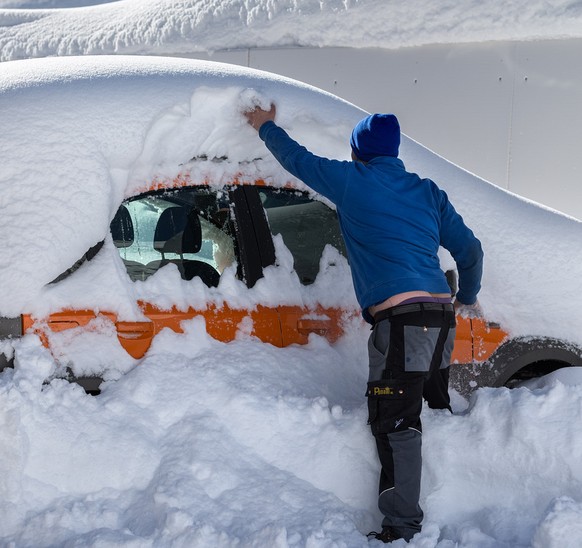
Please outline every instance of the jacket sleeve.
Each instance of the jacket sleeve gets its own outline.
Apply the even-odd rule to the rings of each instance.
[[[351,162],[346,162],[319,157],[312,153],[295,141],[281,128],[273,122],[269,121],[260,126],[259,135],[269,150],[284,169],[301,180],[315,191],[329,199],[337,205],[341,204],[346,190],[349,169]]]
[[[481,282],[483,266],[483,253],[481,243],[474,234],[465,224],[462,217],[456,211],[449,201],[445,192],[441,190],[441,245],[450,252],[456,263],[459,276],[459,287],[456,297],[459,302],[469,305],[476,302],[478,293],[481,287]]]

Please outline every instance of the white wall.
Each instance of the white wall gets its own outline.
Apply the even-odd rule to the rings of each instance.
[[[398,50],[325,48],[254,49],[241,51],[218,52],[212,56],[193,56],[244,65],[289,76],[332,92],[371,112],[395,112],[405,133],[450,160],[494,183],[526,197],[582,219],[582,39],[569,40],[442,45],[408,48]]]

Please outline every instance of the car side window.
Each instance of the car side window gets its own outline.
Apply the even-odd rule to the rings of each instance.
[[[182,277],[187,280],[197,276],[208,286],[216,286],[223,271],[236,262],[235,243],[227,193],[212,191],[204,187],[188,187],[169,191],[148,193],[125,201],[120,207],[110,225],[112,237],[132,281],[144,280],[170,263],[176,265]]]
[[[336,212],[322,202],[311,199],[307,194],[287,189],[260,188],[259,193],[273,235],[281,234],[284,242],[294,258],[294,267],[302,284],[307,285],[313,283],[319,271],[319,263],[325,246],[329,244],[336,248],[342,255],[347,256]]]

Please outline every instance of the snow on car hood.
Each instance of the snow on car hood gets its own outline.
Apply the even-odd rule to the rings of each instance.
[[[80,270],[63,283],[46,285],[108,234],[109,223],[123,198],[145,189],[153,180],[174,177],[188,166],[194,180],[222,183],[238,175],[248,179],[263,177],[278,185],[290,180],[240,114],[240,109],[257,100],[277,102],[279,125],[317,154],[344,159],[349,157],[348,137],[354,124],[366,114],[362,110],[323,91],[282,77],[230,65],[181,59],[95,56],[18,61],[0,64],[0,107],[2,111],[0,197],[4,227],[0,248],[1,315],[11,316],[28,311],[41,315],[66,306],[96,306],[129,315],[139,291],[127,281],[115,249],[107,242],[90,269]],[[485,246],[485,272],[480,300],[488,317],[516,334],[545,334],[582,342],[581,317],[577,302],[582,266],[577,252],[582,241],[582,223],[507,193],[461,169],[404,136],[400,155],[408,168],[438,182]],[[200,299],[241,293],[234,280],[226,281],[216,290],[200,289]],[[286,297],[277,276],[274,292],[259,284],[255,299],[275,302]],[[165,283],[166,300],[172,301],[171,291],[184,292],[182,285]],[[451,266],[451,259],[443,253],[443,267]],[[205,154],[207,161],[189,162]],[[228,161],[210,161],[225,156]]]

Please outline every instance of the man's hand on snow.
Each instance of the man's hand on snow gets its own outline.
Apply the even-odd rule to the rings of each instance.
[[[268,121],[274,121],[276,114],[276,107],[272,102],[270,109],[268,111],[260,107],[256,107],[252,110],[245,111],[243,114],[246,117],[249,124],[258,131],[263,124]]]
[[[469,318],[483,318],[483,313],[481,307],[478,301],[470,305],[464,304],[457,300],[455,300],[454,303],[455,312],[462,317]]]

